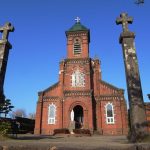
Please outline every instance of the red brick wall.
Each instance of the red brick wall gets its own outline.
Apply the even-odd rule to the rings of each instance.
[[[34,133],[37,134],[41,134],[41,124],[42,116],[42,112],[43,106],[42,108],[43,104],[42,100],[43,94],[42,92],[39,96],[38,103],[37,101],[36,113],[35,126]]]
[[[41,132],[42,134],[46,134],[50,135],[48,134],[53,134],[53,130],[59,128],[61,128],[61,107],[62,109],[61,104],[61,102],[59,101],[55,101],[49,100],[51,101],[44,102],[43,107],[43,111],[42,116],[43,114],[42,124],[42,128]],[[56,123],[54,124],[48,124],[48,108],[50,104],[51,104],[53,103],[56,107]]]
[[[36,109],[36,113],[35,126],[34,133],[37,134],[41,134],[40,130],[41,128],[41,124],[40,126],[41,122],[41,103],[39,102],[38,101]]]
[[[88,41],[89,43],[88,34],[85,30],[85,32],[80,31],[82,32],[78,32],[78,34],[74,33],[70,33],[67,38],[67,58],[80,58],[78,57],[82,58],[86,58],[89,57],[89,46]],[[75,37],[79,37],[81,41],[82,49],[82,51],[80,55],[74,55],[73,50],[73,46],[74,38],[77,38]]]
[[[100,77],[101,72],[98,68],[99,63],[98,61],[95,65],[96,67],[93,66],[92,62],[84,63],[84,65],[82,65],[78,63],[71,63],[67,64],[67,62],[61,62],[60,67],[62,71],[60,74],[60,79],[59,83],[54,86],[55,87],[50,88],[43,93],[43,97],[41,96],[39,97],[39,101],[42,101],[43,98],[47,97],[55,97],[55,96],[59,97],[59,100],[55,100],[51,99],[43,101],[43,106],[42,108],[42,103],[38,103],[37,105],[36,122],[35,132],[36,134],[40,133],[40,130],[37,129],[41,127],[41,132],[42,134],[52,134],[54,129],[59,128],[69,128],[71,110],[77,105],[79,105],[83,107],[84,111],[84,128],[87,128],[93,131],[94,127],[93,125],[94,123],[93,112],[96,112],[97,117],[96,115],[97,123],[96,121],[97,130],[101,133],[105,135],[115,135],[126,134],[127,132],[127,114],[126,105],[124,99],[114,99],[107,101],[106,100],[102,101],[97,101],[97,104],[95,108],[92,102],[93,101],[95,101],[94,96],[113,95],[111,96],[117,95],[123,97],[123,95],[119,90],[112,87],[100,81]],[[71,75],[76,68],[80,69],[80,70],[86,74],[86,83],[84,88],[80,87],[76,88],[71,86]],[[114,107],[115,115],[115,124],[106,124],[105,107],[105,106],[108,102],[113,103]],[[57,116],[56,120],[57,120],[55,125],[49,125],[48,122],[48,107],[51,103],[55,104],[57,108]],[[75,95],[66,96],[65,97],[63,93],[66,91],[82,91],[84,94],[84,91],[91,91],[89,90],[94,89],[93,96],[86,96],[82,95],[73,96]],[[90,70],[90,69],[93,69],[93,75]],[[40,127],[40,119],[42,123]]]
[[[99,115],[97,116],[102,118],[100,119],[99,117],[98,121],[100,122],[98,127],[101,132],[102,129],[102,134],[107,135],[115,135],[128,134],[126,133],[127,131],[127,122],[125,117],[123,116],[126,116],[126,111],[122,109],[122,108],[121,104],[122,105],[120,100],[114,100],[110,101],[111,100],[107,101],[101,101],[99,105],[99,108],[101,115]],[[114,115],[115,113],[114,117],[115,123],[113,124],[107,124],[106,119],[106,111],[105,107],[107,103],[112,103],[114,108]]]

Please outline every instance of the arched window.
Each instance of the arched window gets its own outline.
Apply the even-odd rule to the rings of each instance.
[[[55,124],[56,118],[56,107],[53,103],[49,105],[48,110],[48,124]]]
[[[78,69],[71,75],[72,77],[72,87],[84,87],[85,85],[85,77],[84,73],[81,73]]]
[[[108,103],[108,105],[107,103],[105,107],[106,109],[106,123],[109,124],[114,124],[114,113],[113,104],[112,103]]]
[[[81,43],[79,39],[78,38],[74,40],[74,55],[82,54],[81,53]]]

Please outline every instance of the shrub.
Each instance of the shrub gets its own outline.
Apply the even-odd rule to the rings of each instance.
[[[62,129],[54,129],[54,135],[59,134],[70,134],[69,129],[65,128],[60,128]]]
[[[19,122],[20,126],[18,132],[20,134],[33,133],[34,132],[35,120],[27,118],[16,117],[15,121]]]
[[[72,131],[76,134],[81,134],[90,135],[91,137],[91,133],[89,129],[75,129]]]
[[[0,124],[0,136],[3,137],[7,136],[9,132],[10,134],[11,131],[11,123],[9,122],[1,121]]]

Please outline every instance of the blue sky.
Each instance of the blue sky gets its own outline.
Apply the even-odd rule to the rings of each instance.
[[[0,24],[1,26],[8,21],[14,25],[15,29],[14,33],[10,33],[9,40],[13,47],[10,51],[4,87],[6,97],[12,100],[12,103],[15,107],[15,109],[25,109],[27,113],[31,112],[35,112],[38,98],[37,92],[47,88],[54,83],[58,81],[59,61],[66,57],[66,40],[65,31],[71,27],[75,23],[75,19],[78,15],[81,19],[81,23],[90,29],[91,40],[90,47],[90,56],[93,57],[98,56],[101,61],[102,79],[120,88],[125,89],[125,97],[128,99],[127,95],[125,74],[123,60],[122,49],[118,40],[122,29],[121,25],[117,26],[115,23],[116,17],[118,17],[121,12],[127,12],[129,16],[133,16],[134,20],[132,25],[129,25],[130,30],[136,33],[135,41],[139,65],[144,98],[145,101],[148,101],[147,94],[150,93],[150,73],[149,69],[150,61],[150,23],[149,19],[150,9],[150,0],[145,0],[145,5],[139,6],[134,4],[134,0],[121,0],[117,1],[107,0],[12,0],[6,0],[4,1],[0,0],[1,7],[0,12]]]

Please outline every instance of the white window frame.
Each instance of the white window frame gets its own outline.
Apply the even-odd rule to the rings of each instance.
[[[114,116],[115,116],[114,112],[114,108],[113,104],[109,102],[109,104],[108,102],[105,106],[106,115],[105,113],[106,117],[106,123],[109,124],[115,124],[115,121]],[[108,117],[107,110],[108,105],[111,105],[112,109],[112,117]]]
[[[53,104],[49,104],[48,109],[48,124],[55,124],[56,122],[56,105],[52,103]],[[50,114],[51,110],[51,107],[55,108],[54,109],[54,113],[53,111],[54,115],[52,118]]]

